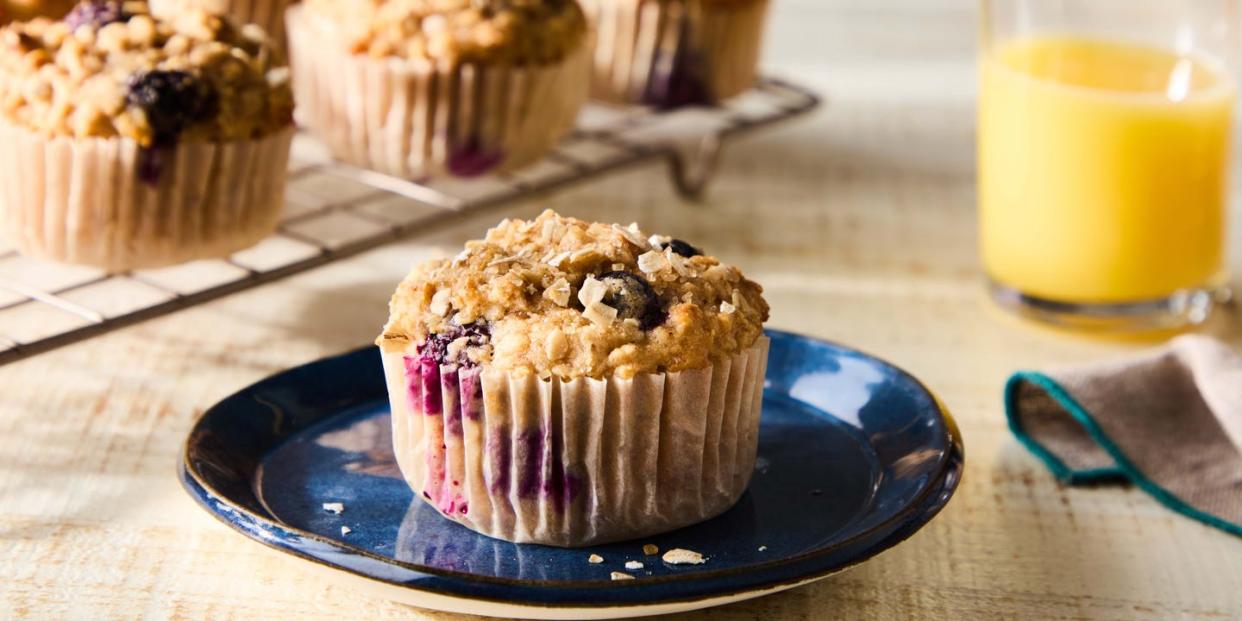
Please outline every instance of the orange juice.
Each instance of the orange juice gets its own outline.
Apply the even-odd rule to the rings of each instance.
[[[1220,284],[1225,272],[1225,220],[1234,85],[1220,64],[1211,59],[1133,44],[1072,37],[1040,37],[1012,40],[986,53],[982,59],[978,139],[980,232],[982,255],[988,275],[1000,284],[1043,299],[1082,303],[1120,303],[1164,298],[1178,290]]]

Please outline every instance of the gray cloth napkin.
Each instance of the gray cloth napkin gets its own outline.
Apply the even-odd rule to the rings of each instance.
[[[1242,537],[1242,356],[1217,340],[1191,334],[1177,338],[1158,350],[1125,360],[1045,373],[1022,371],[1011,376],[1005,391],[1006,411],[1012,433],[1059,478],[1073,485],[1127,479],[1173,510]]]

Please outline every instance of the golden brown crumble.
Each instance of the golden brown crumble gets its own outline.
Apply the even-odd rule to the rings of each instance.
[[[463,336],[448,345],[448,354],[509,372],[530,372],[545,378],[599,377],[702,368],[754,345],[769,314],[759,285],[745,278],[738,269],[701,254],[684,242],[645,234],[634,225],[591,223],[546,211],[533,221],[505,220],[452,259],[431,261],[417,266],[399,286],[390,303],[390,319],[377,343],[387,350],[412,353],[432,335],[450,335],[461,331],[461,326],[485,326],[491,337],[482,343]]]
[[[445,62],[495,62],[519,65],[557,63],[584,42],[587,29],[583,12],[574,0],[305,0],[305,16],[318,30],[342,40],[351,52],[379,58],[388,57]]]
[[[252,25],[237,27],[226,19],[193,9],[165,18],[152,16],[144,2],[114,3],[124,17],[107,23],[81,23],[71,28],[72,14],[65,20],[37,19],[0,28],[0,117],[44,134],[80,137],[126,137],[148,147],[157,142],[161,122],[150,109],[135,102],[132,85],[144,75],[162,71],[191,77],[197,90],[210,100],[201,115],[176,126],[178,140],[226,141],[259,138],[291,124],[293,100],[286,72],[263,31]]]

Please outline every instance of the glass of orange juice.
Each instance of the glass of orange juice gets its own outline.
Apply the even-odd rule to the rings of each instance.
[[[1200,322],[1225,294],[1230,151],[1236,88],[1231,72],[1239,27],[1238,0],[983,0],[978,123],[978,194],[981,256],[997,302],[1026,315],[1068,325],[1110,328],[1174,326]]]

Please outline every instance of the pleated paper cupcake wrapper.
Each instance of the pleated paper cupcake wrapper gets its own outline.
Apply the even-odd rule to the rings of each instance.
[[[705,2],[698,0],[582,0],[582,5],[594,29],[593,69],[591,87],[592,98],[619,103],[640,103],[664,107],[716,103],[745,91],[754,84],[768,0],[739,0],[732,2]]]
[[[0,124],[0,227],[6,239],[23,254],[56,261],[94,266],[113,271],[162,266],[202,258],[222,256],[256,243],[275,228],[282,206],[290,146],[295,129],[291,127],[257,140],[224,143],[186,142],[175,147],[146,153],[135,141],[118,138],[47,137],[15,126]],[[158,174],[153,183],[144,180],[141,170],[155,166]]]
[[[393,445],[399,467],[411,488],[445,516],[483,534],[510,541],[571,547],[644,537],[690,525],[718,515],[736,503],[750,481],[756,456],[768,338],[762,337],[753,347],[704,369],[613,379],[541,380],[533,376],[516,377],[499,371],[439,366],[400,351],[382,353],[392,407]]]
[[[284,14],[286,7],[290,4],[290,0],[149,0],[152,12],[158,15],[175,15],[189,8],[199,8],[215,14],[229,16],[237,25],[254,24],[263,28],[278,48],[285,49],[285,27]]]
[[[589,59],[585,45],[558,63],[534,67],[494,66],[466,63],[447,67],[390,58],[378,59],[344,52],[344,45],[324,40],[317,28],[296,5],[287,12],[290,53],[300,122],[313,130],[331,149],[335,157],[350,164],[405,178],[420,179],[441,175],[470,176],[516,168],[533,162],[548,152],[573,126],[580,108],[587,98]]]

